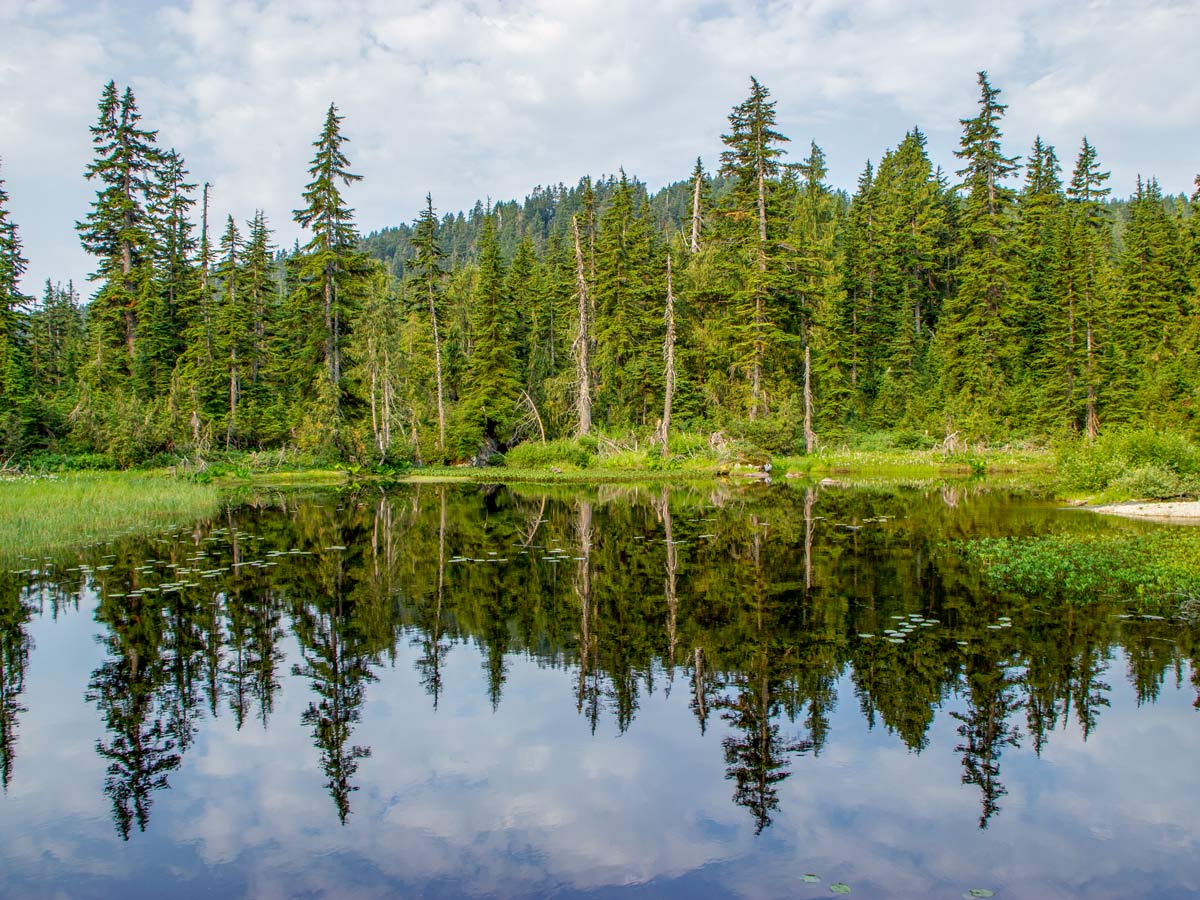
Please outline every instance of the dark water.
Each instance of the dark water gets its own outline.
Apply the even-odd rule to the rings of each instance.
[[[0,574],[0,895],[7,897],[163,897],[350,898],[491,896],[822,897],[839,881],[860,897],[959,897],[977,887],[1007,898],[1200,896],[1200,723],[1196,632],[1168,622],[1128,618],[1119,604],[1081,608],[990,593],[953,547],[964,536],[1130,527],[975,488],[854,490],[754,484],[734,487],[562,490],[436,487],[309,496],[269,495],[184,531],[136,537]]]

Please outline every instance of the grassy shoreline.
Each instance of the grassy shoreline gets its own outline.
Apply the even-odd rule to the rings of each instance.
[[[138,472],[87,472],[55,476],[10,478],[0,481],[0,559],[7,560],[33,553],[44,555],[99,541],[130,530],[148,530],[192,521],[214,515],[222,508],[221,491],[216,485],[193,482],[156,473]]]
[[[693,460],[686,467],[568,466],[431,467],[388,473],[328,469],[209,471],[202,477],[169,469],[91,472],[0,478],[0,560],[11,564],[21,557],[56,553],[133,531],[155,530],[211,517],[248,492],[364,485],[441,483],[554,485],[691,483],[718,480],[751,484],[768,476],[763,464]],[[1048,535],[1035,538],[1005,538],[965,542],[962,549],[996,589],[1057,596],[1080,602],[1116,595],[1160,611],[1200,598],[1200,528],[1183,538],[1168,534],[1157,536]],[[971,479],[1004,488],[1058,495],[1053,456],[1047,452],[984,451],[965,459],[931,451],[842,451],[770,459],[770,478],[800,487],[822,481],[845,485],[933,483]]]

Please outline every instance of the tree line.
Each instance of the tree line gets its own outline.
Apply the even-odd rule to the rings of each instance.
[[[100,454],[117,465],[181,453],[289,447],[366,463],[482,460],[523,440],[622,434],[669,446],[669,430],[722,431],[771,452],[795,452],[884,430],[912,439],[1051,439],[1133,422],[1194,432],[1199,379],[1197,289],[1200,284],[1200,175],[1192,198],[1166,196],[1154,178],[1139,178],[1132,198],[1115,201],[1096,147],[1084,138],[1068,175],[1054,148],[1038,138],[1023,162],[1004,147],[1000,93],[981,71],[976,115],[961,120],[960,168],[950,174],[934,166],[917,127],[863,171],[852,196],[830,187],[824,152],[813,142],[799,162],[790,161],[769,90],[754,78],[747,99],[733,108],[716,172],[697,161],[691,176],[654,194],[626,174],[536,190],[524,203],[477,204],[469,215],[438,215],[431,196],[413,223],[361,237],[346,197],[355,181],[337,108],[329,106],[294,219],[308,240],[280,250],[263,211],[245,223],[210,219],[210,185],[193,182],[181,155],[144,126],[132,92],[110,82],[102,92],[87,175],[97,196],[75,228],[96,265],[86,304],[73,284],[47,283],[38,301],[21,292],[27,260],[0,181],[0,452],[6,459],[44,451]]]

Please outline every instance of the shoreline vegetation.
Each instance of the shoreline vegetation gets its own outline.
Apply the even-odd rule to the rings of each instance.
[[[106,460],[96,457],[35,457],[0,474],[0,559],[41,556],[103,540],[131,530],[147,530],[202,519],[256,491],[431,483],[572,485],[720,480],[785,483],[798,489],[886,484],[911,486],[968,481],[996,489],[1025,491],[1095,512],[1131,516],[1158,515],[1166,523],[1177,509],[1199,513],[1200,448],[1178,435],[1129,429],[1115,430],[1093,442],[1077,440],[1056,447],[899,447],[913,441],[909,435],[876,435],[854,447],[831,448],[800,456],[773,455],[748,445],[713,440],[713,435],[683,432],[673,438],[671,455],[664,458],[659,445],[627,435],[524,444],[486,466],[360,467],[296,453],[226,453],[175,459],[172,465],[123,470],[94,468]],[[1135,601],[1140,610],[1193,616],[1200,596],[1200,530],[1172,528],[1145,533],[1063,534],[962,541],[957,545],[994,589],[1057,596],[1076,602],[1116,597]]]
[[[222,508],[221,490],[215,485],[169,477],[161,472],[86,472],[51,475],[6,477],[0,481],[0,566],[24,555],[37,558],[107,540],[126,532],[148,530],[210,518]]]

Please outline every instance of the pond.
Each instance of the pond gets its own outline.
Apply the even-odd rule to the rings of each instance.
[[[753,483],[591,488],[424,486],[305,494],[264,492],[213,519],[164,533],[132,535],[51,559],[7,561],[0,582],[0,896],[28,898],[248,897],[823,897],[849,890],[853,897],[1179,897],[1200,895],[1199,634],[1110,601],[1085,607],[990,591],[958,545],[971,536],[1157,527],[1105,520],[978,484],[905,488]]]

